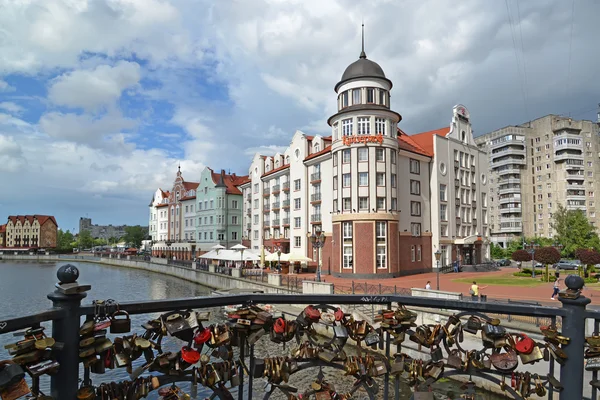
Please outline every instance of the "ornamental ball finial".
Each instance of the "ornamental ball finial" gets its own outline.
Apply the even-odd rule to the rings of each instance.
[[[578,291],[582,289],[584,285],[585,284],[584,279],[577,275],[572,274],[572,275],[567,276],[565,280],[565,285],[566,285],[568,289],[570,289],[574,291]]]
[[[79,276],[79,271],[77,267],[71,264],[65,264],[58,269],[57,273],[57,277],[62,285],[63,284],[72,283],[76,282]]]

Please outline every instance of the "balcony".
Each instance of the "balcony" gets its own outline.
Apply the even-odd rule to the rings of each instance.
[[[277,184],[272,187],[272,193],[275,194],[279,193],[280,191],[280,186],[281,185]]]
[[[311,223],[313,224],[317,224],[321,223],[321,214],[314,214],[312,215],[311,216]]]
[[[473,199],[471,202],[472,207],[475,208],[477,207],[477,200]]]
[[[290,218],[283,218],[283,225],[285,226],[289,226],[290,224]]]
[[[556,152],[564,150],[570,150],[579,151],[579,152],[583,151],[582,141],[579,139],[575,139],[579,142],[577,143],[568,143],[568,139],[567,137],[566,143],[558,144],[556,144],[556,140],[554,146],[554,151]]]
[[[569,191],[573,190],[580,191],[585,191],[585,185],[581,184],[571,183],[567,183],[566,189]]]
[[[246,229],[249,230],[251,229],[251,223],[247,223],[246,225]]]
[[[584,193],[576,193],[578,192],[577,190],[574,194],[573,192],[571,193],[567,192],[566,197],[567,201],[571,200],[578,201],[582,201],[585,203],[586,198],[585,193],[584,191],[580,191]]]
[[[283,192],[284,191],[289,191],[290,187],[289,182],[284,182],[282,185]]]
[[[552,125],[552,129],[555,133],[556,132],[564,130],[569,131],[581,131],[582,127],[582,122],[580,121],[573,121],[569,119],[561,119],[553,121]]]
[[[525,140],[524,136],[509,135],[498,141],[492,141],[490,148],[491,151],[504,147],[513,145],[514,146],[525,147]]]
[[[496,158],[505,155],[512,155],[525,157],[527,156],[525,147],[524,146],[514,147],[507,146],[502,148],[497,151],[492,152],[491,155],[492,158]]]
[[[496,168],[496,166],[493,166],[494,171],[500,176],[505,175],[520,175],[521,171],[520,167],[516,165],[509,165],[500,168]]]
[[[492,160],[491,167],[493,168],[497,168],[508,165],[526,165],[526,161],[525,157],[518,157],[506,156],[504,157],[500,157]]]
[[[270,188],[266,187],[268,188],[264,188],[263,191],[263,196],[269,196],[270,194]]]
[[[562,151],[560,152],[555,153],[554,157],[554,161],[556,162],[560,162],[570,160],[576,160],[578,161],[574,163],[570,165],[584,166],[583,165],[584,156],[581,152],[569,151]],[[578,162],[581,161],[581,163]]]
[[[270,206],[268,205],[264,205],[263,210],[263,212],[267,213],[270,212]]]
[[[584,200],[584,202],[580,203],[582,202],[575,203],[574,201],[573,203],[567,202],[566,209],[569,210],[584,210],[586,209],[585,202]]]
[[[311,203],[321,202],[321,193],[315,193],[311,195]]]
[[[501,226],[500,228],[500,232],[503,233],[521,233],[522,231],[522,227],[521,223],[514,223],[514,225],[508,226]]]
[[[515,186],[503,188],[498,190],[498,193],[499,195],[515,193],[519,194],[521,193],[521,189],[520,184],[519,186]]]
[[[520,207],[508,207],[506,208],[500,208],[499,211],[501,215],[519,213],[519,215],[522,211],[522,208]]]
[[[246,200],[249,202],[250,202],[252,197],[251,198],[251,194],[247,194],[246,196]]]
[[[272,222],[272,226],[275,227],[279,227],[280,225],[280,220],[278,219],[274,219]]]
[[[266,227],[264,228],[270,227],[270,223],[271,225],[270,221],[263,221],[263,227]]]
[[[273,203],[272,204],[272,209],[275,210],[279,210],[280,208],[280,202],[275,202]]]
[[[321,181],[321,173],[319,172],[315,172],[317,173],[312,173],[310,176],[310,183],[317,183]]]
[[[497,200],[499,204],[516,203],[514,202],[519,203],[521,202],[521,196],[516,194],[508,197],[501,197]]]
[[[248,208],[246,212],[247,217],[248,216],[251,216],[252,212],[251,208]]]

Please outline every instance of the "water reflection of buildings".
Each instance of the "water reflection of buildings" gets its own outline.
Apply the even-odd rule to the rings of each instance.
[[[150,278],[149,299],[164,299],[168,298],[167,294],[169,291],[167,285],[168,280],[155,278],[151,279]]]

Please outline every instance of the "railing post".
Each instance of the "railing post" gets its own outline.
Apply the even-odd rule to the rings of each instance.
[[[86,293],[65,294],[57,288],[53,293],[48,294],[47,298],[52,301],[55,308],[60,308],[65,311],[64,318],[57,320],[53,320],[52,327],[52,337],[58,342],[64,344],[63,349],[57,353],[56,358],[60,365],[58,372],[51,377],[51,396],[58,399],[75,399],[77,395],[79,380],[79,337],[80,319],[79,310],[82,299],[86,297]],[[68,264],[62,267],[58,270],[57,275],[62,284],[74,284],[79,275],[77,268]]]
[[[592,300],[580,294],[580,290],[584,285],[584,281],[581,277],[574,275],[569,275],[564,281],[568,289],[564,291],[576,298],[566,298],[563,296],[559,296],[559,300],[562,304],[562,309],[566,311],[566,315],[562,319],[562,335],[571,339],[568,345],[562,347],[567,355],[566,365],[560,369],[560,381],[564,386],[564,390],[560,392],[560,400],[578,399],[583,398],[584,376],[584,355],[585,333],[585,325],[586,321],[585,317],[586,307]]]
[[[356,294],[355,293],[354,281],[352,280],[351,288],[352,292],[352,294]]]

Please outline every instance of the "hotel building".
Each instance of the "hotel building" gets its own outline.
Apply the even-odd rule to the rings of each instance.
[[[481,149],[487,152],[490,171],[490,225],[492,240],[504,247],[508,241],[537,236],[552,238],[554,234],[552,227],[553,214],[559,203],[570,210],[581,209],[595,227],[600,222],[596,213],[595,193],[599,193],[600,185],[596,178],[600,172],[600,131],[597,123],[590,121],[577,121],[570,118],[554,115],[549,115],[518,126],[509,126],[478,137],[476,141]]]

